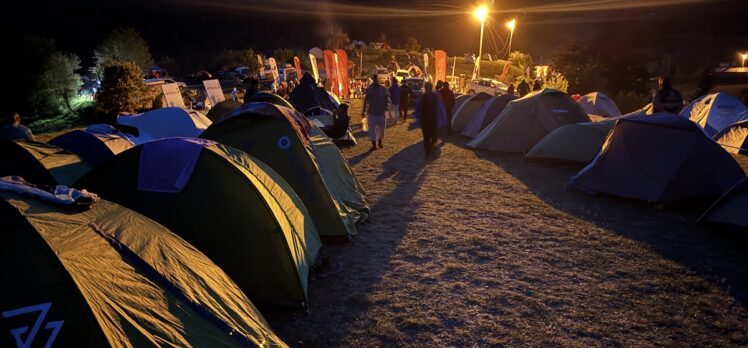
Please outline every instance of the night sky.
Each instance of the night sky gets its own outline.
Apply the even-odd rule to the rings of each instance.
[[[201,65],[206,54],[225,48],[254,47],[270,54],[275,47],[309,48],[323,42],[331,22],[341,26],[354,39],[372,41],[383,31],[396,46],[409,36],[416,36],[425,47],[445,48],[451,56],[477,50],[479,26],[467,13],[475,5],[472,1],[360,1],[336,2],[289,0],[277,1],[222,0],[206,1],[171,0],[97,1],[45,1],[40,2],[22,2],[20,13],[5,12],[2,24],[4,35],[29,34],[54,38],[58,49],[79,54],[85,66],[91,63],[92,49],[116,27],[134,27],[148,40],[155,58],[166,55],[175,57],[184,65]],[[748,26],[744,17],[748,6],[745,0],[725,1],[697,1],[638,0],[633,1],[597,0],[553,1],[544,0],[526,1],[496,1],[488,24],[484,52],[494,52],[503,46],[507,35],[502,23],[513,16],[519,19],[519,25],[514,38],[513,48],[531,53],[537,60],[550,58],[556,51],[560,43],[572,37],[585,39],[603,35],[606,31],[629,32],[633,35],[648,35],[650,41],[679,46],[672,49],[681,53],[679,59],[706,64],[707,58],[682,46],[710,41],[710,60],[736,61],[736,50],[748,50]],[[622,55],[628,47],[622,47]]]

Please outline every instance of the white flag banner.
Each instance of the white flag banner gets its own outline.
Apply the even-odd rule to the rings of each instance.
[[[276,60],[272,57],[268,59],[268,63],[270,66],[274,80],[277,80],[279,76],[279,72],[277,67]]]
[[[311,67],[312,69],[315,85],[319,80],[319,75],[317,63],[316,59],[317,59],[314,54],[309,54]]]
[[[259,66],[262,67],[264,65],[263,60],[261,56],[261,55],[258,54],[257,57]]]
[[[424,76],[428,82],[429,79],[429,57],[428,53],[424,53],[423,57],[424,59]]]
[[[166,100],[166,104],[170,107],[179,107],[184,108],[186,107],[177,83],[166,83],[161,85],[162,91]]]
[[[214,106],[219,103],[225,100],[225,96],[221,87],[219,80],[215,79],[210,80],[204,80],[203,83],[207,94],[207,98],[209,99],[212,106]]]

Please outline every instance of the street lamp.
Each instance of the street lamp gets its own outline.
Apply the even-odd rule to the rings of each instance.
[[[479,45],[479,52],[475,66],[474,78],[479,78],[480,74],[480,64],[482,56],[483,37],[484,33],[485,21],[488,14],[488,10],[486,5],[481,5],[475,9],[474,13],[474,17],[481,23],[480,40]]]
[[[517,22],[516,19],[512,19],[505,24],[506,26],[510,31],[510,36],[508,48],[507,57],[508,58],[511,53],[511,48],[514,30],[515,30]]]
[[[741,54],[742,62],[741,67],[744,68],[745,68],[745,63],[747,58],[748,60],[748,53],[743,53]]]

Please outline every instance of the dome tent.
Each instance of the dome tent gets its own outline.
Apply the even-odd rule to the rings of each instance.
[[[748,178],[744,178],[716,201],[701,215],[698,222],[707,222],[727,224],[744,227],[748,227],[748,214],[744,214],[748,205]]]
[[[110,125],[100,124],[88,126],[85,130],[75,130],[58,136],[48,141],[49,144],[54,145],[76,154],[89,163],[95,166],[100,164],[110,159],[116,155],[134,146],[132,142],[126,135]]]
[[[355,224],[359,215],[347,213],[343,202],[336,202],[327,183],[322,177],[319,165],[311,148],[309,137],[295,119],[300,116],[290,109],[266,103],[250,103],[226,116],[219,122],[206,130],[201,137],[230,146],[243,151],[266,164],[282,177],[302,200],[321,236],[324,240],[340,239],[347,240],[348,236],[356,233]]]
[[[71,185],[83,175],[91,169],[91,165],[83,160],[78,156],[53,145],[35,142],[7,140],[0,140],[0,173],[0,177],[14,175],[23,177],[29,182],[39,185]]]
[[[124,152],[108,162],[94,169],[79,181],[76,187],[86,188],[105,198],[139,212],[162,224],[206,254],[229,275],[254,303],[261,305],[297,305],[305,302],[309,269],[314,262],[320,246],[317,231],[302,202],[284,180],[266,165],[237,150],[204,139],[171,138],[147,143]]]
[[[329,110],[334,110],[335,106],[332,100],[325,90],[318,88],[313,78],[309,73],[305,73],[299,83],[289,95],[289,101],[297,111],[304,113],[315,107],[320,107]]]
[[[122,125],[135,127],[142,133],[139,139],[132,139],[136,145],[155,139],[160,139],[172,137],[196,137],[212,123],[207,117],[196,111],[174,107],[166,107],[152,110],[142,114],[136,115],[121,115],[117,117],[117,123]]]
[[[244,103],[245,104],[256,102],[264,102],[277,105],[286,107],[291,109],[295,109],[287,100],[276,94],[267,92],[259,92],[254,94],[245,96]]]
[[[456,101],[452,114],[452,121],[451,126],[453,132],[461,132],[463,129],[474,116],[478,112],[485,102],[492,98],[492,96],[482,92],[469,97],[465,101],[460,103],[458,106]]]
[[[727,152],[734,154],[740,154],[744,155],[748,154],[748,119],[746,119],[735,123],[727,127],[718,133],[713,137],[714,141],[721,145]]]
[[[712,94],[705,95],[695,100],[686,107],[680,114],[681,116],[689,119],[700,125],[709,136],[713,136],[733,124],[737,122],[748,118],[748,108],[739,100],[729,94],[720,92]]]
[[[606,117],[611,117],[620,116],[621,113],[613,100],[606,95],[600,92],[593,92],[579,98],[577,101],[580,104],[587,114],[589,114]]]
[[[557,128],[567,124],[590,122],[590,119],[581,107],[566,94],[557,90],[547,88],[529,94],[521,98],[511,101],[501,114],[469,143],[467,145],[472,148],[515,153],[524,153],[528,151],[544,137]]]
[[[603,121],[570,124],[559,127],[546,136],[530,149],[525,156],[527,158],[567,161],[588,163],[592,161],[599,152],[605,140],[617,119],[608,119]]]
[[[204,255],[162,226],[124,207],[105,201],[100,201],[87,210],[78,212],[46,203],[34,198],[3,192],[0,196],[0,212],[5,240],[1,246],[0,260],[13,266],[4,270],[3,295],[0,299],[0,309],[2,313],[0,346],[54,346],[208,346],[239,347],[254,346],[285,347],[284,343],[272,332],[260,313],[225,273]],[[19,328],[32,327],[35,319],[46,325],[28,332],[19,332]]]
[[[584,191],[594,193],[598,192],[653,202],[665,202],[721,195],[746,176],[743,171],[733,158],[718,145],[708,138],[696,124],[682,117],[667,113],[659,113],[652,116],[635,116],[619,119],[613,129],[601,151],[591,163],[570,180],[572,185]]]
[[[226,100],[218,103],[209,110],[206,116],[212,122],[217,122],[222,117],[226,114],[241,106],[242,104],[238,102],[230,100]]]
[[[461,134],[468,137],[473,138],[478,134],[497,118],[506,107],[510,101],[517,99],[516,95],[504,94],[493,97],[484,103],[482,107],[478,110],[463,130]]]

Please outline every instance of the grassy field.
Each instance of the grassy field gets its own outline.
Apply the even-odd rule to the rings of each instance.
[[[400,125],[387,130],[384,149],[371,153],[362,132],[359,146],[343,151],[368,192],[372,213],[370,222],[362,226],[351,244],[326,247],[326,252],[343,265],[344,272],[313,280],[309,287],[310,312],[265,312],[276,332],[292,346],[317,347],[443,347],[546,346],[748,346],[748,257],[746,236],[713,226],[694,225],[702,207],[658,209],[643,203],[583,194],[564,185],[579,168],[524,162],[520,157],[477,151],[463,147],[465,140],[457,135],[440,147],[437,160],[425,161],[419,131]],[[351,115],[358,118],[360,104],[354,100]]]

